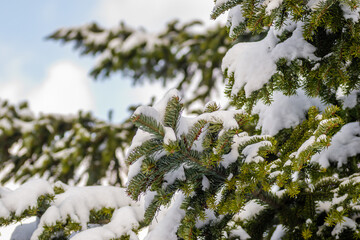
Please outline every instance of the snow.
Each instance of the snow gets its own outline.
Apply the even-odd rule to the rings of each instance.
[[[275,178],[282,173],[280,172],[282,171],[277,171],[273,172],[269,174],[269,178]]]
[[[324,212],[329,212],[332,207],[334,206],[342,203],[347,199],[348,195],[348,194],[343,195],[338,197],[338,195],[339,194],[335,193],[333,198],[332,201],[316,201],[316,211],[317,213]]]
[[[170,206],[165,213],[161,216],[157,217],[158,221],[157,224],[153,222],[149,229],[149,232],[145,239],[146,240],[155,240],[162,239],[173,240],[177,240],[176,232],[181,221],[185,215],[185,211],[182,209],[180,207],[185,198],[185,196],[182,192],[178,192],[174,197],[172,202]]]
[[[0,128],[4,130],[10,130],[12,127],[12,125],[10,121],[8,121],[10,120],[6,118],[2,118],[1,120],[0,118]]]
[[[213,221],[215,222],[218,221],[219,221],[224,217],[221,215],[218,217],[215,216],[215,212],[213,210],[209,209],[205,209],[205,218],[204,220],[200,220],[200,218],[198,218],[195,226],[198,228],[201,228],[206,225]]]
[[[249,136],[247,132],[243,132],[239,134],[238,134],[233,137],[233,143],[231,147],[231,151],[227,154],[223,154],[223,159],[220,163],[223,167],[228,168],[229,165],[237,161],[239,154],[238,150],[239,146],[244,144],[249,141],[250,141],[255,138],[261,137],[264,138],[269,137],[265,135],[262,136],[260,135]],[[271,142],[267,141],[262,141],[260,142],[246,146],[242,151],[242,153],[245,157],[245,161],[246,163],[263,161],[263,158],[259,156],[258,155],[257,153],[260,147],[267,146],[271,146]]]
[[[325,106],[319,98],[310,98],[306,96],[304,90],[298,90],[296,94],[291,96],[286,96],[280,92],[276,91],[273,95],[273,100],[270,105],[266,105],[260,101],[254,106],[252,113],[259,115],[259,120],[257,126],[258,129],[261,129],[261,134],[275,135],[282,129],[287,128],[294,127],[300,123],[305,119],[308,109],[312,106],[316,106],[321,110],[325,110]]]
[[[329,147],[321,152],[316,154],[312,157],[311,161],[319,163],[321,167],[326,168],[330,166],[330,162],[336,163],[337,167],[340,168],[345,164],[347,164],[347,159],[360,153],[360,126],[359,122],[352,122],[343,126],[340,131],[335,134],[332,139]]]
[[[149,206],[150,205],[154,198],[157,194],[157,192],[156,191],[152,191],[148,190],[145,192],[144,199],[144,209],[146,210]]]
[[[270,31],[264,40],[257,42],[249,42],[239,43],[235,45],[228,51],[223,59],[222,66],[222,71],[228,70],[228,76],[232,73],[234,74],[235,83],[233,84],[231,95],[236,95],[244,86],[246,97],[249,97],[252,92],[261,88],[266,83],[272,75],[276,73],[276,65],[270,54],[269,50],[274,48],[277,40],[272,31]],[[257,65],[253,63],[257,61]]]
[[[347,95],[345,93],[343,89],[341,88],[340,87],[336,93],[336,98],[342,102],[344,108],[353,108],[356,106],[357,102],[357,96],[360,92],[360,90],[356,90],[352,91]]]
[[[226,3],[231,2],[234,0],[216,0],[215,3],[214,9],[224,4],[228,4]]]
[[[312,10],[314,10],[318,7],[320,6],[318,5],[326,0],[310,0],[307,4],[308,7]]]
[[[23,140],[21,139],[16,142],[14,142],[12,146],[8,150],[10,154],[14,155],[23,156],[27,151],[25,147],[23,148],[22,149],[23,144]]]
[[[14,118],[12,118],[14,127],[18,128],[24,133],[30,132],[33,131],[34,127],[34,122],[32,121],[24,121],[20,119]],[[21,117],[25,117],[25,115],[20,115]],[[19,114],[22,114],[22,112],[19,112]]]
[[[334,198],[332,200],[332,205],[336,205],[341,203],[347,199],[348,195],[349,194],[345,194],[342,196],[338,197],[337,194],[337,192],[334,196]]]
[[[346,228],[349,228],[355,231],[357,228],[357,223],[353,220],[347,217],[343,217],[343,222],[336,224],[336,225],[331,233],[334,237],[335,235],[337,240],[338,239],[338,235]]]
[[[307,224],[305,225],[311,225],[312,224],[312,220],[309,218],[308,218],[305,223]]]
[[[247,232],[243,229],[240,227],[242,226],[238,226],[237,229],[231,230],[229,236],[232,237],[238,237],[241,239],[239,240],[243,240],[250,239],[251,238]]]
[[[162,186],[165,188],[169,185],[173,184],[176,180],[185,181],[186,179],[185,173],[184,170],[184,162],[180,167],[174,170],[169,172],[164,175],[164,181],[165,181]]]
[[[177,139],[175,133],[173,129],[169,127],[164,127],[165,134],[164,139],[164,144],[168,144],[167,145],[171,143],[171,142],[175,142]]]
[[[50,194],[54,194],[53,189],[47,181],[40,179],[36,179],[34,180],[30,180],[28,181],[17,189],[13,191],[5,188],[0,188],[0,217],[8,218],[11,212],[17,216],[21,216],[24,211],[29,208],[36,207],[37,205],[37,200],[41,195]]]
[[[260,156],[258,154],[259,149],[262,147],[268,146],[272,146],[271,142],[269,141],[262,141],[260,142],[246,146],[243,150],[242,153],[246,157],[244,161],[247,163],[255,162],[256,163],[263,161],[265,160]]]
[[[115,38],[113,39],[108,43],[108,47],[111,49],[112,49],[117,53],[121,52],[121,50],[122,40],[119,38]]]
[[[237,26],[246,19],[242,16],[242,6],[240,5],[238,5],[229,10],[227,22],[227,27],[230,27],[229,32],[230,37],[235,36],[235,32],[234,31]]]
[[[264,209],[264,206],[260,205],[257,201],[258,200],[250,200],[250,201],[246,203],[243,209],[238,213],[234,215],[234,219],[237,220],[246,221],[244,220],[249,220],[260,212]]]
[[[291,23],[290,21],[284,29],[276,30],[275,27],[271,27],[267,35],[263,40],[256,42],[244,42],[236,44],[228,51],[223,59],[222,66],[223,71],[228,70],[228,76],[234,73],[234,84],[232,88],[231,95],[236,95],[244,87],[246,97],[250,97],[251,93],[263,87],[270,79],[272,75],[276,73],[276,63],[280,58],[284,58],[290,61],[299,58],[309,59],[314,61],[319,59],[314,55],[316,48],[303,39],[303,22]],[[290,30],[293,28],[291,37],[280,43],[278,37],[284,30]]]
[[[127,206],[131,206],[139,217],[143,215],[143,207],[141,202],[135,202],[130,199],[126,193],[125,189],[116,187],[94,186],[88,187],[67,187],[66,191],[56,196],[53,203],[51,205],[45,212],[40,219],[39,225],[30,239],[34,240],[38,238],[42,232],[45,225],[54,225],[57,221],[64,222],[69,217],[80,224],[83,230],[87,229],[87,223],[89,222],[90,212],[91,209],[99,210],[104,207],[118,209]],[[131,212],[129,217],[133,216]]]
[[[153,118],[157,121],[160,122],[161,120],[159,113],[154,107],[148,106],[139,106],[134,113],[134,115],[140,115],[140,114]]]
[[[343,12],[343,15],[346,20],[351,19],[351,20],[353,23],[357,23],[359,20],[360,7],[358,5],[356,9],[352,10],[349,5],[346,4],[342,2],[341,1],[340,6]]]
[[[210,188],[210,183],[207,177],[205,176],[203,176],[202,183],[202,190],[205,191]]]
[[[271,11],[277,8],[282,4],[283,0],[265,0],[262,4],[266,6],[266,12],[267,14],[271,14]]]
[[[130,206],[124,206],[119,209],[115,210],[112,217],[110,222],[104,226],[92,228],[81,232],[77,234],[70,239],[75,240],[98,240],[100,239],[105,240],[117,238],[120,238],[121,236],[126,234],[129,235],[131,240],[137,240],[138,238],[132,230],[133,228],[137,228],[139,225],[139,221],[141,221],[141,218],[134,208]]]
[[[197,121],[204,120],[208,122],[222,123],[223,125],[223,130],[225,131],[231,129],[237,128],[239,126],[234,118],[235,114],[242,114],[245,112],[242,110],[230,110],[226,111],[222,110],[219,110],[214,112],[208,113],[204,113],[196,117],[181,117],[177,133],[178,137],[179,137],[183,134],[187,134],[192,125],[196,123]]]
[[[35,230],[39,222],[39,219],[36,217],[32,217],[26,220],[29,220],[25,222],[27,222],[17,226],[13,232],[11,236],[11,240],[30,240],[30,238],[32,234]],[[32,219],[34,221],[30,222],[29,223],[28,221]]]
[[[238,157],[239,157],[238,146],[249,140],[250,140],[250,138],[246,132],[243,132],[239,134],[234,136],[233,139],[233,143],[231,147],[231,151],[227,154],[223,155],[223,159],[220,163],[224,168],[228,168],[229,165],[237,161]]]
[[[297,153],[296,151],[295,157],[298,158],[301,153],[302,152],[309,148],[311,145],[315,143],[315,136],[312,136],[307,140],[299,147]]]
[[[0,239],[3,240],[29,240],[34,229],[33,227],[36,227],[37,221],[37,217],[32,217],[26,218],[16,223],[12,224],[2,227],[0,227]]]
[[[344,186],[350,183],[351,182],[356,183],[360,183],[360,175],[359,173],[355,173],[350,176],[351,177],[343,178],[340,180],[342,181],[340,185],[340,186]]]
[[[275,230],[272,235],[270,240],[278,240],[282,239],[282,238],[285,234],[286,228],[281,224],[280,224],[276,226]]]

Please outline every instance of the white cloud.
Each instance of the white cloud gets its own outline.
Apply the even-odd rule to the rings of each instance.
[[[90,88],[90,81],[85,70],[71,62],[63,61],[53,65],[49,68],[47,77],[43,83],[29,95],[30,104],[34,111],[44,112],[51,113],[49,112],[58,113],[76,113],[79,109],[88,110],[93,110],[94,106],[92,94]]]
[[[151,31],[162,29],[169,20],[178,19],[185,21],[189,21],[195,19],[199,19],[208,23],[214,22],[210,20],[210,15],[213,5],[213,1],[207,0],[138,0],[98,0],[94,9],[94,17],[102,23],[110,26],[118,24],[122,20],[132,26],[143,26]]]
[[[50,66],[46,77],[39,85],[32,87],[26,87],[25,81],[17,80],[10,80],[0,86],[0,98],[9,100],[12,102],[18,102],[24,100],[29,101],[31,109],[35,112],[69,114],[73,114],[80,110],[94,110],[95,106],[93,99],[93,95],[90,88],[91,79],[87,75],[86,70],[69,61],[60,61]]]
[[[9,100],[11,102],[18,102],[23,100],[20,93],[23,93],[24,91],[23,85],[20,81],[16,80],[12,80],[14,81],[9,81],[3,84],[1,84],[0,91],[0,98],[3,99]]]

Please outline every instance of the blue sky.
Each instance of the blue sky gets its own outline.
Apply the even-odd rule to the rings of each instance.
[[[45,40],[45,37],[57,29],[63,27],[77,26],[94,21],[98,22],[104,26],[113,26],[122,20],[133,26],[142,26],[153,31],[160,30],[170,19],[179,18],[186,21],[195,18],[210,22],[209,16],[213,2],[212,0],[78,0],[59,0],[45,1],[33,0],[31,1],[7,1],[3,3],[0,12],[0,99],[6,98],[15,103],[24,100],[29,101],[32,109],[36,112],[73,113],[80,109],[91,110],[98,118],[106,119],[108,110],[114,109],[114,121],[119,121],[127,116],[126,108],[131,104],[148,103],[152,92],[159,92],[159,86],[152,87],[150,92],[148,86],[133,88],[129,79],[121,79],[120,74],[116,74],[106,81],[95,81],[87,74],[97,59],[90,57],[80,57],[78,52],[74,51],[71,45],[63,45],[53,41]]]

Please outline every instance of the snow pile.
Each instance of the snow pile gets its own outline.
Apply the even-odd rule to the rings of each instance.
[[[263,157],[259,156],[258,153],[261,147],[270,146],[272,146],[272,143],[269,141],[263,141],[253,144],[247,146],[243,149],[242,154],[246,157],[244,161],[247,163],[253,162],[258,163],[264,161]]]
[[[249,220],[255,216],[259,213],[264,209],[264,206],[260,205],[257,201],[258,200],[250,200],[250,201],[246,203],[243,209],[238,213],[234,215],[234,219],[237,220],[241,221],[245,221]]]
[[[220,163],[223,167],[228,168],[229,165],[235,162],[236,162],[240,155],[239,152],[239,146],[244,145],[248,142],[252,140],[260,137],[261,138],[266,138],[270,136],[263,135],[259,135],[249,136],[247,132],[243,132],[239,134],[238,134],[233,137],[233,143],[231,147],[231,151],[227,154],[222,155],[223,160]],[[271,142],[267,141],[261,141],[261,142],[249,145],[244,148],[241,153],[245,156],[245,160],[244,160],[246,163],[263,161],[262,157],[258,156],[258,152],[260,147],[267,146],[271,146]]]
[[[251,93],[263,87],[270,79],[272,75],[276,73],[276,63],[280,58],[284,58],[290,61],[300,58],[315,60],[319,59],[314,55],[316,49],[303,38],[303,22],[289,23],[287,27],[276,31],[275,27],[271,27],[267,35],[263,40],[256,42],[245,42],[239,43],[234,46],[228,51],[223,59],[222,67],[223,71],[228,70],[228,76],[234,75],[234,86],[233,84],[231,95],[236,95],[244,87],[246,97],[250,97]],[[278,37],[284,30],[293,32],[291,36],[281,43]]]
[[[30,240],[30,238],[32,234],[35,230],[36,229],[39,222],[39,219],[36,217],[32,217],[26,220],[28,220],[34,219],[34,221],[27,223],[21,223],[21,225],[18,225],[15,229],[11,236],[11,240]]]
[[[205,209],[205,219],[203,220],[197,219],[196,226],[197,228],[201,228],[206,225],[210,223],[211,222],[217,222],[221,220],[221,219],[225,216],[221,215],[217,217],[216,216],[214,211],[210,209]]]
[[[337,99],[341,101],[343,104],[344,108],[353,108],[356,106],[357,102],[357,97],[359,93],[360,95],[360,90],[355,90],[351,92],[347,95],[345,93],[342,88],[339,88],[336,94]]]
[[[283,0],[266,0],[262,4],[266,6],[266,13],[269,14],[270,14],[272,10],[277,8],[282,4]]]
[[[214,9],[220,7],[222,5],[227,4],[232,2],[234,0],[216,0],[215,3]]]
[[[24,211],[30,208],[37,207],[37,200],[40,196],[48,194],[54,194],[53,189],[47,181],[40,179],[30,180],[17,189],[13,191],[9,190],[10,189],[0,187],[0,218],[9,218],[11,213],[13,213],[17,216],[21,216]]]
[[[138,240],[137,235],[131,229],[139,227],[139,221],[141,221],[141,218],[134,208],[130,206],[125,206],[116,210],[113,214],[111,221],[107,224],[103,226],[93,228],[80,232],[70,239],[75,240],[97,240],[101,239],[103,240],[119,238],[124,235],[129,235],[131,240]]]
[[[157,193],[158,192],[154,191],[147,190],[144,195],[144,198],[141,199],[144,199],[144,209],[146,210],[149,206],[157,194]]]
[[[209,113],[204,113],[198,116],[193,118],[187,117],[181,117],[179,123],[178,131],[177,133],[178,137],[182,135],[183,134],[187,134],[189,130],[193,125],[195,123],[200,120],[204,120],[208,122],[220,123],[223,124],[223,129],[224,131],[236,128],[238,128],[238,125],[234,117],[237,114],[244,114],[244,110],[229,110],[227,111],[221,110]]]
[[[307,6],[312,10],[314,10],[319,7],[319,3],[320,4],[326,0],[310,0],[309,2],[308,0]]]
[[[290,157],[293,157],[298,158],[302,152],[306,151],[306,150],[314,144],[316,140],[315,141],[315,136],[312,136],[304,142],[298,149],[298,150],[290,155]]]
[[[359,20],[360,7],[358,5],[356,9],[351,9],[350,6],[342,2],[341,1],[340,6],[343,12],[343,15],[346,20],[350,19],[355,23],[357,23]]]
[[[321,167],[326,168],[330,166],[330,162],[336,163],[337,167],[340,168],[345,164],[347,164],[347,158],[355,156],[360,153],[360,126],[359,122],[353,122],[345,125],[341,129],[341,130],[334,135],[328,148],[317,154],[312,157],[311,161],[319,163]]]
[[[296,126],[304,120],[306,116],[308,110],[311,106],[315,106],[322,110],[326,109],[324,105],[319,98],[310,98],[306,96],[303,90],[298,90],[296,95],[288,96],[283,95],[281,92],[274,92],[273,96],[273,100],[270,105],[266,105],[260,101],[256,104],[254,108],[252,114],[259,114],[259,120],[256,128],[262,129],[262,134],[274,135],[278,133],[281,129],[288,128]]]
[[[206,176],[204,174],[202,181],[202,190],[205,191],[210,188],[210,182]]]
[[[326,212],[326,213],[330,212],[331,208],[335,207],[340,204],[344,204],[342,203],[348,198],[348,194],[342,195],[344,196],[339,196],[338,193],[335,192],[333,199],[330,201],[316,201],[316,211],[317,213]]]
[[[67,218],[70,217],[74,222],[79,222],[83,230],[87,228],[87,224],[89,221],[91,210],[99,210],[104,207],[117,209],[119,208],[131,206],[133,210],[120,210],[123,214],[128,213],[127,217],[134,219],[141,219],[143,215],[143,208],[140,203],[135,202],[128,197],[125,191],[125,189],[116,187],[94,186],[88,187],[64,187],[66,188],[64,193],[57,195],[52,204],[41,217],[39,225],[33,234],[31,238],[33,240],[37,239],[43,231],[45,226],[53,225],[57,222],[61,222],[66,223]],[[115,215],[113,221],[117,222],[117,218]],[[133,221],[128,223],[133,226]]]
[[[244,240],[249,239],[251,238],[247,232],[240,226],[238,226],[237,229],[231,230],[229,236],[232,237],[239,237],[240,240]]]
[[[237,26],[241,23],[244,22],[245,19],[242,14],[242,6],[240,5],[238,5],[233,8],[229,10],[227,22],[227,27],[229,27],[229,34],[231,37],[236,35],[234,31]]]
[[[357,223],[353,220],[347,217],[343,217],[343,222],[336,224],[336,225],[331,233],[334,237],[335,235],[336,239],[340,238],[338,236],[344,229],[345,228],[349,228],[353,230],[353,231],[357,230]]]
[[[183,162],[180,167],[174,170],[169,172],[164,175],[164,179],[163,188],[167,188],[165,187],[172,184],[177,180],[185,181],[186,179],[186,178],[184,170],[185,165]]]
[[[181,209],[180,207],[185,198],[185,196],[182,192],[178,192],[174,197],[170,206],[168,209],[163,209],[160,213],[156,220],[155,218],[149,228],[149,232],[145,239],[146,240],[157,240],[161,239],[172,240],[178,240],[176,233],[181,221],[185,215],[185,210]]]
[[[286,228],[281,224],[280,224],[276,226],[275,230],[272,235],[270,240],[280,240],[285,234]]]

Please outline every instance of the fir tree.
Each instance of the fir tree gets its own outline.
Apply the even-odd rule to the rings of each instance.
[[[359,226],[360,197],[359,172],[360,150],[359,37],[359,2],[350,0],[299,1],[293,0],[217,0],[211,16],[215,18],[229,10],[228,25],[230,36],[234,38],[241,34],[251,32],[259,35],[260,41],[236,43],[224,56],[222,67],[227,83],[226,92],[234,109],[222,110],[215,102],[208,102],[200,114],[190,117],[184,113],[184,101],[178,90],[170,90],[162,100],[153,106],[140,106],[130,119],[138,128],[130,146],[127,160],[130,166],[126,191],[133,200],[126,197],[123,189],[100,187],[72,187],[59,183],[52,186],[44,181],[33,182],[37,190],[33,192],[29,182],[16,191],[1,190],[0,218],[4,224],[15,221],[25,216],[36,214],[41,218],[31,239],[64,238],[79,230],[84,230],[72,238],[85,239],[95,236],[99,239],[137,239],[137,232],[148,225],[148,239],[360,239]],[[20,204],[11,204],[11,200],[25,192],[32,196]],[[87,229],[90,223],[98,223],[98,227]],[[96,197],[96,191],[106,198]]]

